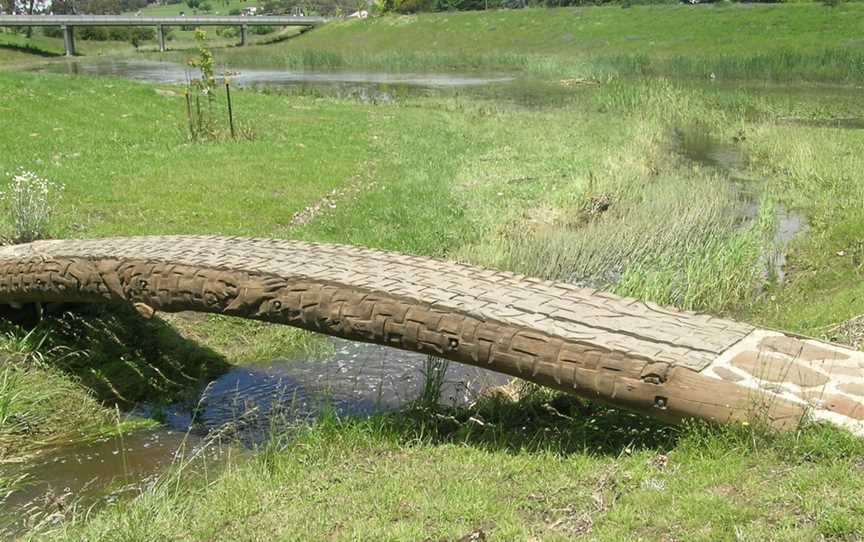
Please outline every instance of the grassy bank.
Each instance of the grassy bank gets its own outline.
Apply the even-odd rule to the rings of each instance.
[[[864,47],[858,22],[864,15],[864,3],[842,3],[832,8],[819,3],[774,4],[734,4],[723,2],[701,5],[618,6],[395,15],[363,20],[335,21],[299,37],[272,44],[241,48],[232,46],[232,38],[215,41],[219,46],[229,46],[219,58],[231,66],[277,66],[298,69],[366,69],[382,71],[471,70],[500,70],[569,77],[661,76],[727,80],[861,82]],[[50,52],[63,52],[61,39],[37,38],[22,45]],[[193,44],[188,32],[177,32],[178,41],[168,46],[174,49],[190,48]],[[84,55],[99,54],[106,46],[83,41],[79,47]],[[0,34],[0,44],[20,45],[21,38]],[[133,52],[131,45],[109,46],[113,54]],[[290,37],[294,31],[256,38],[265,41]],[[184,61],[184,53],[174,52],[163,58]],[[153,9],[175,11],[177,6],[161,6]],[[142,50],[154,50],[155,43],[142,45]]]
[[[860,81],[864,47],[857,22],[864,14],[864,5],[849,2],[832,9],[816,3],[786,4],[733,4],[719,3],[699,6],[677,5],[510,10],[409,15],[330,23],[298,38],[272,47],[226,50],[225,60],[240,65],[277,65],[309,69],[364,68],[389,71],[468,69],[505,70],[576,77],[653,76],[734,79],[788,81],[804,80],[845,82]]]
[[[367,421],[323,420],[314,428],[285,439],[274,438],[251,462],[231,467],[215,482],[177,485],[172,477],[144,491],[134,502],[119,505],[90,519],[73,522],[47,535],[54,540],[86,540],[112,538],[127,540],[177,539],[198,540],[472,540],[623,540],[855,540],[864,529],[861,500],[862,440],[834,431],[811,428],[797,435],[771,436],[746,428],[720,430],[694,425],[679,433],[636,417],[602,409],[588,411],[576,403],[539,394],[514,405],[496,405],[457,417],[404,414]]]

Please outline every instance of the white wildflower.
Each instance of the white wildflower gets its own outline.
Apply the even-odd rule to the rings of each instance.
[[[0,199],[6,208],[8,220],[13,230],[13,237],[15,242],[29,242],[44,237],[48,223],[64,188],[62,184],[49,181],[32,172],[20,169],[15,173],[10,175],[11,181],[5,190],[0,193]]]

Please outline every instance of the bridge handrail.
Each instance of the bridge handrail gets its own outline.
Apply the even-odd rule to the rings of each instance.
[[[328,18],[316,16],[183,16],[125,16],[103,15],[0,15],[0,26],[160,26],[231,26],[235,25],[258,26],[313,26],[325,23]]]

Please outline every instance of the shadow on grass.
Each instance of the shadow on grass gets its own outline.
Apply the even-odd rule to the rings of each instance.
[[[8,44],[0,44],[0,49],[8,50],[38,56],[51,58],[64,56],[61,53],[49,51],[30,45]]]
[[[482,399],[472,407],[428,407],[416,406],[400,411],[367,418],[340,418],[334,415],[325,415],[309,429],[321,436],[329,432],[348,433],[354,431],[407,445],[419,444],[430,445],[455,444],[511,453],[550,453],[562,455],[579,454],[614,456],[645,449],[666,450],[675,446],[680,432],[678,428],[641,415],[585,401],[574,396],[538,389],[516,402],[493,397]]]
[[[145,320],[129,306],[69,305],[59,312],[46,316],[35,328],[37,335],[44,335],[44,342],[38,348],[47,362],[70,375],[92,391],[97,398],[107,403],[129,406],[142,401],[164,403],[176,401],[193,400],[206,382],[226,371],[229,365],[220,354],[187,340],[161,319]],[[26,326],[14,326],[13,332],[27,332]]]
[[[791,464],[850,461],[864,466],[864,439],[829,424],[804,423],[796,432],[781,432],[761,423],[720,425],[701,420],[691,420],[680,426],[672,426],[643,415],[610,407],[558,392],[539,389],[515,402],[488,397],[470,408],[415,407],[370,418],[344,418],[328,413],[306,430],[318,440],[362,437],[372,445],[377,441],[390,441],[402,446],[451,444],[474,447],[492,452],[519,453],[550,453],[563,456],[576,454],[615,458],[647,450],[660,453],[694,454],[703,458],[711,456],[719,460],[731,455],[775,457]],[[289,448],[298,435],[282,435],[268,442],[272,452]],[[305,441],[301,432],[299,442]]]

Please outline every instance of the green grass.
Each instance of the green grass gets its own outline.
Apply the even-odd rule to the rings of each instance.
[[[695,424],[679,432],[641,418],[606,409],[586,410],[575,401],[535,393],[515,404],[490,404],[470,413],[434,416],[418,412],[361,421],[326,419],[292,437],[271,440],[251,462],[230,466],[217,481],[178,485],[171,475],[136,498],[85,520],[74,521],[44,534],[51,540],[125,539],[244,540],[456,540],[481,530],[487,540],[570,540],[579,536],[592,540],[844,540],[854,540],[864,529],[860,496],[864,493],[860,472],[864,442],[838,431],[811,427],[795,435],[777,436],[746,428],[716,429]]]
[[[606,77],[638,75],[659,75],[707,79],[712,73],[719,79],[846,81],[861,81],[864,46],[857,23],[864,13],[864,5],[851,2],[832,9],[816,3],[788,4],[717,4],[697,6],[675,5],[569,8],[447,13],[390,16],[360,21],[332,22],[298,38],[272,47],[237,49],[226,52],[226,61],[240,65],[277,65],[309,69],[358,68],[394,71],[465,69],[501,70],[580,77]]]

